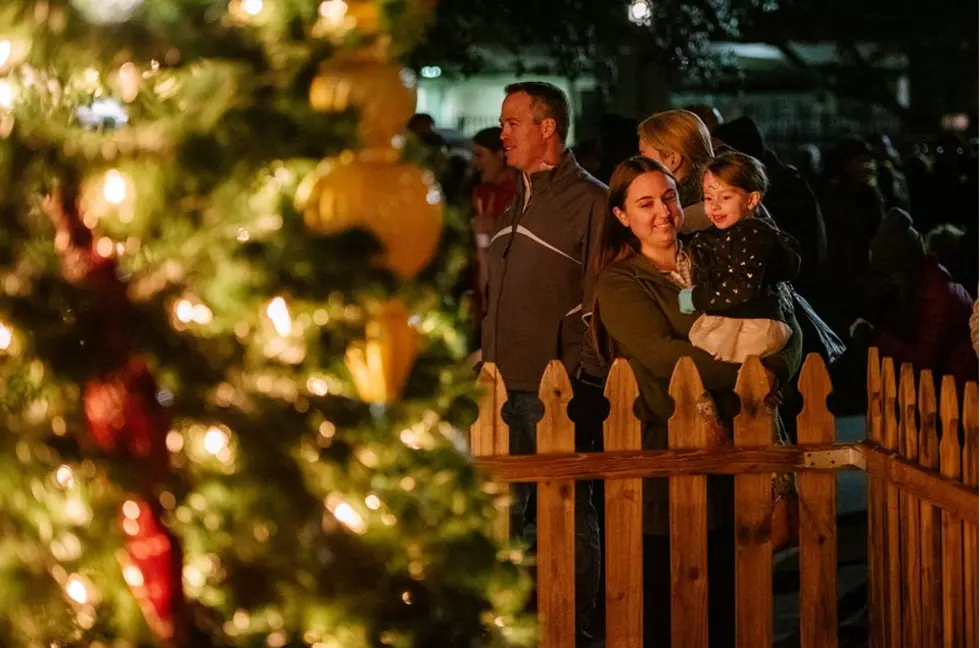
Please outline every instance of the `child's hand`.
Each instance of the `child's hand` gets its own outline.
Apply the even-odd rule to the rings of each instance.
[[[695,311],[692,294],[693,292],[693,288],[687,288],[680,291],[678,295],[679,310],[683,314],[693,314]]]

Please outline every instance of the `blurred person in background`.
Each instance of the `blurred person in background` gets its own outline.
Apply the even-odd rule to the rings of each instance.
[[[473,152],[472,166],[478,177],[478,183],[473,190],[471,202],[476,249],[475,293],[474,304],[476,312],[476,321],[481,323],[485,313],[484,301],[487,284],[487,250],[498,219],[506,210],[516,193],[518,172],[507,166],[501,140],[501,127],[491,127],[480,131],[473,137],[472,148]]]
[[[888,135],[884,134],[877,134],[868,138],[876,161],[878,177],[878,186],[883,198],[886,210],[895,207],[906,210],[910,210],[910,202],[908,182],[902,168],[901,158]]]
[[[687,233],[706,230],[712,225],[705,213],[701,181],[704,167],[713,159],[716,154],[708,127],[695,113],[685,110],[671,110],[655,114],[642,122],[638,129],[640,154],[663,165],[676,180],[679,200],[685,216],[680,226],[680,233]]]
[[[892,357],[897,365],[907,362],[913,364],[916,370],[930,369],[937,380],[946,375],[952,375],[960,386],[977,377],[977,357],[969,352],[972,348],[970,321],[973,310],[973,300],[962,285],[953,280],[949,273],[927,249],[921,234],[914,228],[912,218],[904,210],[893,208],[881,223],[870,245],[870,265],[872,272],[865,312],[850,325],[851,338],[860,343],[877,346],[883,357]]]

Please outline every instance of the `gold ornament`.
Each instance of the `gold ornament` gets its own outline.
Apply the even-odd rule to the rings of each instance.
[[[429,262],[440,240],[442,225],[442,197],[433,175],[413,165],[391,160],[385,156],[374,156],[366,153],[349,160],[340,159],[325,168],[329,170],[316,178],[302,208],[307,226],[319,233],[332,234],[356,227],[362,227],[375,234],[385,247],[384,265],[404,279],[412,278]]]
[[[345,363],[352,376],[357,390],[362,400],[376,404],[388,404],[400,397],[407,377],[419,352],[420,341],[418,331],[408,323],[408,310],[400,300],[395,299],[385,303],[367,324],[364,342],[352,344],[348,349],[345,358]]]
[[[336,60],[332,59],[323,65],[318,76],[313,80],[310,91],[310,103],[315,110],[325,112],[339,112],[355,107],[360,113],[359,132],[362,145],[366,148],[390,147],[393,137],[402,132],[416,108],[416,77],[412,71],[377,59],[373,56],[349,56]]]

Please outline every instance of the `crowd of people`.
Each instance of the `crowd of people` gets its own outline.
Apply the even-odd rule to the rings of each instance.
[[[603,136],[576,152],[568,149],[569,109],[564,92],[548,83],[524,82],[507,86],[498,127],[479,132],[472,140],[472,162],[479,181],[449,186],[471,196],[475,254],[471,287],[481,327],[481,360],[496,363],[509,392],[502,415],[509,427],[511,453],[534,453],[536,424],[544,412],[536,392],[548,361],[561,359],[573,383],[571,410],[578,451],[600,450],[605,403],[600,392],[612,359],[625,356],[638,380],[644,448],[665,448],[672,403],[667,391],[676,362],[684,356],[692,358],[708,391],[704,409],[718,444],[726,443],[738,404],[732,392],[739,367],[748,355],[759,355],[773,377],[770,406],[792,407],[791,385],[806,352],[818,352],[839,371],[844,390],[862,396],[866,347],[877,344],[884,354],[962,383],[977,377],[976,340],[969,329],[977,290],[976,167],[966,143],[946,142],[930,162],[920,155],[902,163],[887,137],[841,139],[821,169],[789,165],[767,146],[758,126],[747,116],[725,123],[717,111],[701,108],[660,112],[637,124],[618,117],[604,120]],[[717,477],[710,482],[709,611],[711,646],[732,645],[733,539],[731,478]],[[644,494],[646,636],[651,646],[668,642],[670,581],[665,482],[647,479]],[[579,645],[587,645],[600,577],[601,549],[598,519],[590,483],[579,482],[576,493],[576,599]],[[516,490],[514,527],[531,545],[535,539],[533,485]],[[428,132],[417,134],[434,142],[430,119]],[[793,430],[776,431],[784,440]]]

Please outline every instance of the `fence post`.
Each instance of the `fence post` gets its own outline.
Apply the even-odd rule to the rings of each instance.
[[[537,488],[538,596],[538,613],[542,648],[567,648],[575,645],[574,550],[575,546],[574,501],[575,484],[573,480],[540,481]],[[538,454],[575,452],[574,427],[567,415],[567,407],[572,398],[572,388],[562,362],[554,360],[549,363],[542,380],[539,395],[544,408],[544,415],[537,425],[537,450]]]
[[[964,554],[966,645],[974,646],[979,643],[977,610],[978,606],[978,531],[977,524],[964,522]],[[962,460],[962,482],[976,490],[978,483],[978,436],[980,424],[978,420],[978,384],[972,381],[967,383],[964,393],[962,421],[964,437]]]
[[[944,648],[954,648],[965,645],[964,629],[963,523],[944,510],[941,514],[942,558],[943,642]],[[943,476],[957,481],[961,479],[962,458],[959,437],[959,422],[960,414],[955,382],[952,376],[945,376],[942,381],[940,399],[940,413],[942,429],[942,437],[940,443],[940,471]]]
[[[835,474],[802,473],[797,476],[800,504],[800,544],[801,648],[835,648],[837,644],[837,591],[836,584],[837,562],[836,495]],[[805,362],[798,381],[804,405],[798,417],[797,434],[800,444],[832,444],[835,440],[835,420],[827,407],[827,400],[832,388],[826,367],[819,355],[810,353]]]
[[[868,601],[871,648],[889,648],[888,638],[886,573],[885,568],[887,564],[887,546],[884,541],[886,521],[886,504],[884,484],[877,476],[868,475],[868,534],[867,541],[868,571]],[[868,406],[866,424],[868,442],[878,446],[882,445],[883,425],[881,364],[877,348],[871,347],[868,351],[867,374],[867,390]]]
[[[921,585],[920,534],[920,502],[916,496],[907,492],[902,492],[901,499],[903,558],[907,573],[903,581],[903,598],[906,604],[904,612],[905,630],[904,637],[906,648],[918,648],[922,647]],[[916,409],[916,395],[913,366],[909,363],[903,363],[900,371],[899,398],[900,416],[899,435],[901,440],[899,451],[904,458],[912,462],[918,462],[918,436],[915,419]]]
[[[921,536],[921,578],[922,590],[921,605],[923,624],[923,645],[929,648],[939,648],[942,644],[943,633],[941,587],[941,523],[938,508],[924,500],[920,503]],[[931,371],[923,370],[920,374],[918,397],[918,406],[920,426],[919,435],[919,464],[930,473],[939,473],[939,457],[935,385]]]
[[[494,363],[487,362],[482,368],[478,378],[478,386],[484,392],[479,402],[479,416],[471,427],[470,434],[471,455],[475,457],[490,456],[509,456],[509,431],[502,418],[501,409],[507,398],[506,388],[499,372]],[[510,506],[508,497],[502,499],[506,502],[498,505],[493,534],[496,540],[505,544],[510,538]],[[511,488],[508,484],[492,486],[496,489],[509,492]]]
[[[669,503],[671,590],[671,624],[672,646],[676,648],[708,648],[707,586],[707,481],[705,475],[683,475],[669,478]],[[706,426],[697,410],[698,401],[705,391],[693,360],[684,356],[676,363],[668,391],[675,402],[675,409],[668,423],[668,444],[670,449],[693,448],[704,448],[707,442]]]
[[[640,648],[643,640],[643,611],[642,478],[610,479],[605,481],[605,498],[606,628],[606,645],[610,648]],[[637,382],[627,361],[621,358],[614,362],[605,386],[605,396],[609,403],[610,413],[604,424],[604,451],[641,450],[641,426],[632,409],[638,396]]]
[[[889,627],[887,648],[899,648],[902,644],[902,634],[903,622],[902,615],[903,603],[901,599],[903,570],[900,538],[900,520],[899,489],[889,482],[886,486],[887,562],[888,621]],[[898,450],[898,424],[896,414],[897,391],[894,364],[892,358],[885,358],[882,363],[883,403],[883,447],[893,453]]]
[[[772,540],[773,486],[771,473],[737,475],[734,479],[735,486],[736,590],[736,646],[770,646],[772,642]],[[734,446],[739,447],[768,447],[774,444],[774,420],[764,401],[770,390],[769,375],[757,357],[749,357],[739,371],[735,390],[741,401],[741,409],[734,421]]]

